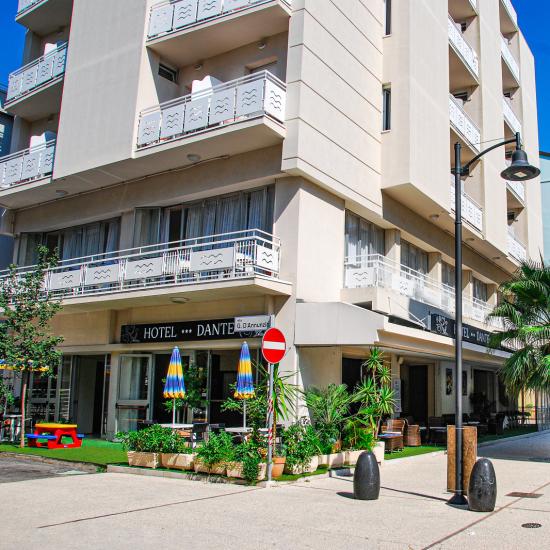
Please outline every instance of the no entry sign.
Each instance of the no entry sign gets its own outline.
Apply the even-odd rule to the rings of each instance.
[[[273,364],[279,363],[283,358],[286,352],[286,341],[282,332],[275,328],[270,328],[265,334],[262,341],[262,355],[267,362]]]

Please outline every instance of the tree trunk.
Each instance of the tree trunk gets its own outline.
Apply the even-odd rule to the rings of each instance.
[[[20,447],[24,449],[25,443],[25,432],[26,410],[26,399],[28,379],[28,373],[25,369],[22,374],[22,379],[21,402],[21,415],[20,438]]]

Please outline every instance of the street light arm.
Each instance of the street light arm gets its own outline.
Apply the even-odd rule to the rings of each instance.
[[[476,162],[482,157],[493,150],[507,145],[515,142],[517,149],[521,149],[521,140],[520,133],[516,133],[515,137],[496,144],[486,149],[477,155],[470,161],[462,167],[460,175],[469,175],[469,171],[472,165]]]

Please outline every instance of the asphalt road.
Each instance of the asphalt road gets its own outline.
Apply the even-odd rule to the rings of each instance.
[[[70,467],[38,462],[31,458],[23,457],[9,457],[4,454],[0,453],[0,484],[43,479],[67,475],[75,475],[81,473]]]

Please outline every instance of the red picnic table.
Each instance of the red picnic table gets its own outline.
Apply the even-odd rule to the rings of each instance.
[[[29,447],[33,447],[53,449],[72,448],[81,447],[84,434],[77,434],[77,424],[42,423],[35,424],[35,429],[33,434],[26,434]],[[63,443],[63,437],[72,439],[70,443]]]

